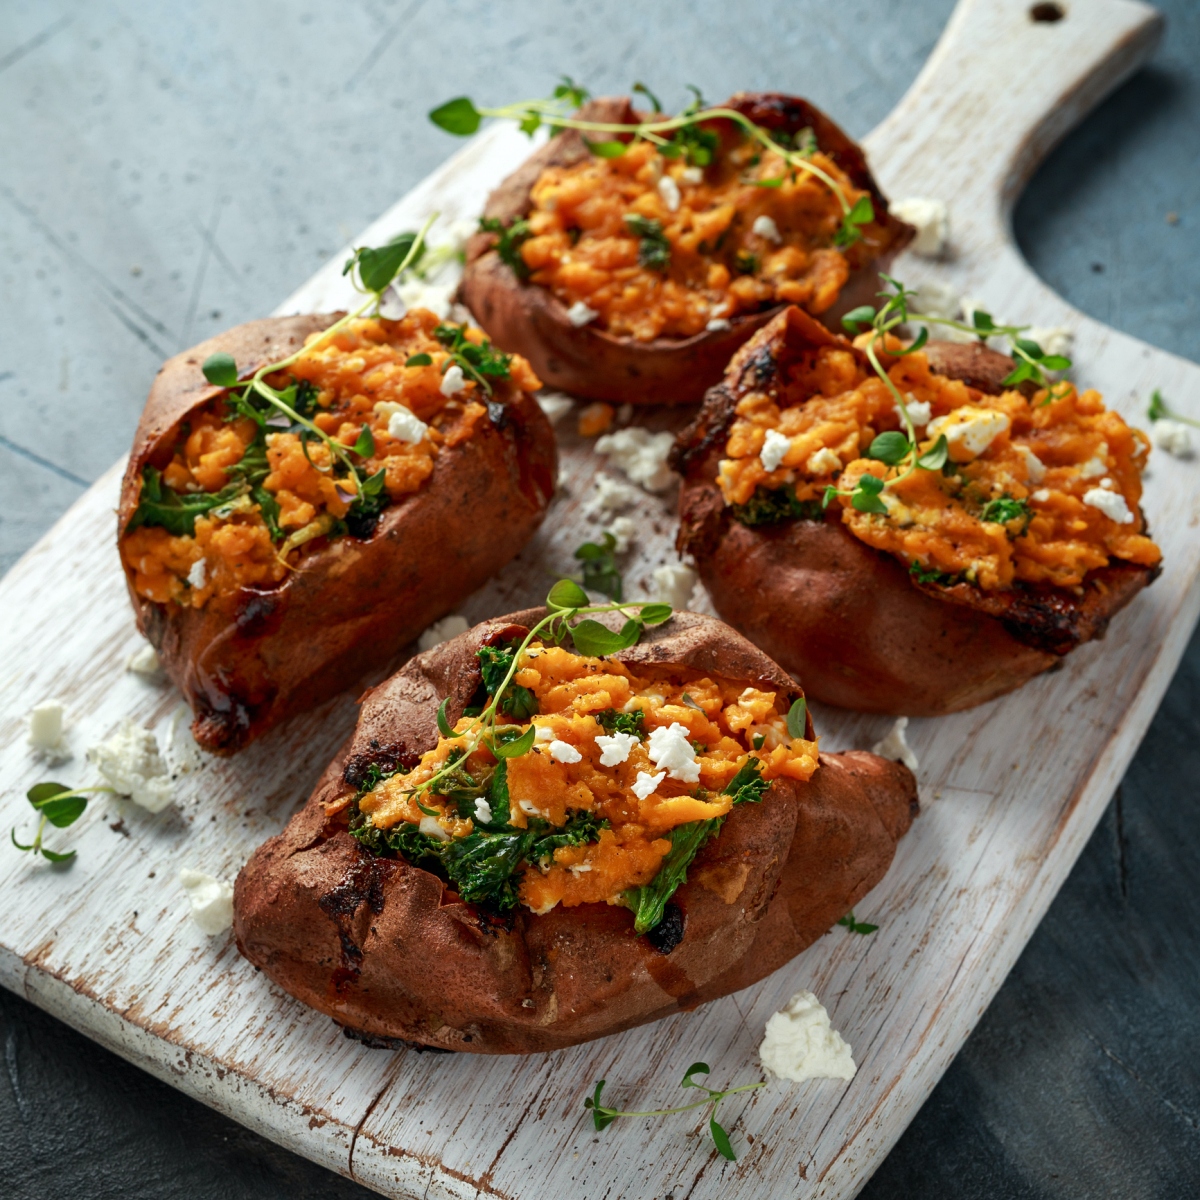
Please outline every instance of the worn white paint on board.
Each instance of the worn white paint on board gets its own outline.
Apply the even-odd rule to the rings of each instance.
[[[117,800],[96,800],[79,824],[50,842],[80,850],[69,871],[10,857],[0,879],[0,981],[148,1070],[290,1148],[393,1196],[712,1197],[852,1197],[895,1141],[974,1026],[1078,856],[1151,719],[1200,611],[1200,466],[1154,453],[1144,505],[1167,562],[1162,578],[1114,622],[1107,639],[1074,653],[1063,670],[976,711],[910,725],[919,759],[924,810],[884,881],[857,910],[881,929],[865,939],[838,928],[762,984],[693,1012],[568,1051],[516,1060],[369,1050],[344,1039],[329,1021],[284,996],[238,957],[228,934],[208,939],[190,921],[176,874],[185,865],[230,879],[255,845],[285,823],[354,719],[349,694],[276,732],[232,761],[192,761],[177,735],[178,803],[157,817]],[[1190,414],[1200,416],[1200,368],[1114,332],[1074,311],[1033,278],[1010,242],[1008,213],[1018,187],[1052,143],[1148,54],[1159,31],[1154,11],[1126,0],[1077,0],[1061,22],[1036,25],[1014,0],[963,0],[920,79],[866,144],[887,194],[933,196],[950,204],[953,245],[944,263],[902,259],[896,270],[908,283],[938,277],[1005,318],[1076,329],[1075,376],[1138,424],[1153,386]],[[71,784],[94,779],[82,751],[129,715],[169,738],[180,701],[168,685],[125,672],[126,657],[139,646],[117,559],[112,528],[120,471],[115,466],[0,583],[0,764],[2,823],[30,829],[24,789],[47,773],[26,748],[22,716],[35,701],[65,698],[75,758],[51,772]],[[711,1062],[718,1086],[756,1077],[755,1050],[767,1017],[801,986],[821,996],[860,1064],[855,1080],[777,1084],[735,1099],[722,1110],[741,1155],[733,1165],[715,1155],[702,1118],[616,1124],[597,1137],[583,1118],[582,1097],[604,1076],[613,1101],[644,1107],[678,1102],[680,1074],[697,1057]],[[471,621],[539,601],[550,579],[571,566],[571,550],[601,527],[583,512],[598,462],[566,417],[560,427],[567,481],[545,527],[515,563],[461,607]],[[449,219],[477,213],[487,192],[528,150],[515,130],[496,127],[477,138],[358,239],[372,245],[438,209]],[[632,512],[640,532],[625,569],[632,592],[649,591],[652,568],[674,558],[671,496],[646,499]],[[887,721],[819,708],[814,716],[827,748],[871,745]],[[339,255],[279,311],[316,311],[347,303]],[[676,428],[680,414],[646,415],[652,428]]]

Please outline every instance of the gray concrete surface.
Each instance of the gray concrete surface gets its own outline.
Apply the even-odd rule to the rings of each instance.
[[[636,8],[613,0],[573,3],[354,0],[334,6],[276,0],[3,2],[0,23],[0,571],[7,569],[126,447],[159,360],[218,329],[267,312],[335,250],[454,149],[422,116],[433,102],[465,91],[492,102],[544,93],[563,72],[602,92],[642,79],[672,101],[693,81],[714,99],[739,88],[772,87],[806,94],[859,136],[887,112],[920,68],[952,7],[950,0],[750,0]],[[1037,934],[964,1050],[863,1195],[884,1200],[1200,1196],[1200,903],[1197,899],[1200,643],[1197,637],[1116,800]],[[1081,308],[1154,344],[1200,360],[1194,278],[1200,265],[1200,5],[1169,0],[1167,37],[1153,64],[1121,89],[1055,152],[1018,205],[1020,246],[1043,277]],[[16,1197],[349,1197],[363,1190],[275,1147],[126,1065],[11,995],[0,993],[6,1076],[0,1080],[0,1193]]]

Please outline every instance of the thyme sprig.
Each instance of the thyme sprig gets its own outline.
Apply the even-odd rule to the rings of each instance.
[[[785,165],[784,174],[774,179],[752,181],[757,186],[780,187],[786,178],[800,171],[821,181],[835,196],[842,211],[842,222],[833,240],[842,249],[862,239],[861,227],[875,219],[871,198],[866,194],[852,202],[839,181],[811,160],[815,147],[811,132],[787,139],[795,144],[788,145],[735,109],[705,106],[697,91],[693,102],[679,115],[626,124],[580,120],[570,115],[590,98],[587,90],[565,76],[550,97],[523,101],[494,108],[478,106],[467,96],[456,97],[428,113],[432,122],[452,135],[467,136],[476,133],[485,117],[517,121],[520,130],[531,136],[544,124],[553,134],[569,128],[584,133],[630,136],[631,142],[614,139],[599,141],[584,140],[591,152],[602,158],[621,157],[635,141],[644,140],[656,146],[662,155],[669,158],[684,157],[691,165],[707,166],[718,143],[713,131],[702,128],[707,122],[729,120],[766,151],[779,155]],[[643,85],[635,85],[634,91],[647,95],[657,111],[661,106]]]
[[[74,860],[77,852],[73,850],[65,853],[52,851],[43,846],[43,837],[48,824],[60,829],[72,825],[86,810],[89,793],[117,794],[111,786],[96,786],[81,788],[72,788],[57,782],[45,781],[33,785],[27,792],[27,798],[39,817],[39,822],[33,842],[27,845],[17,841],[15,826],[10,833],[12,844],[21,851],[40,855],[51,863],[65,863]]]
[[[596,1084],[593,1094],[584,1100],[584,1108],[591,1112],[595,1129],[600,1132],[619,1118],[667,1116],[709,1106],[709,1131],[718,1152],[729,1161],[737,1161],[728,1132],[716,1121],[716,1113],[719,1105],[726,1097],[767,1086],[765,1080],[723,1090],[713,1089],[695,1080],[693,1076],[710,1074],[710,1067],[705,1062],[695,1062],[687,1070],[680,1084],[682,1088],[696,1088],[706,1093],[703,1098],[685,1105],[654,1110],[628,1111],[609,1108],[602,1103],[602,1093],[607,1080],[602,1079]]]

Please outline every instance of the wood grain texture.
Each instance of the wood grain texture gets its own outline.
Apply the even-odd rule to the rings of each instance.
[[[293,722],[229,763],[210,760],[179,776],[179,804],[155,818],[125,803],[99,803],[66,835],[81,855],[68,873],[20,861],[0,878],[0,981],[147,1069],[287,1146],[393,1196],[719,1196],[852,1196],[885,1154],[974,1025],[1078,855],[1150,720],[1200,610],[1200,481],[1195,467],[1154,454],[1144,505],[1167,558],[1163,578],[1114,622],[1106,641],[1073,653],[1064,670],[983,709],[912,726],[926,808],[884,882],[858,910],[882,928],[868,940],[836,930],[760,986],[655,1026],[542,1057],[488,1060],[365,1050],[271,987],[238,958],[228,938],[207,939],[190,924],[174,872],[188,864],[231,878],[251,848],[284,823],[352,722],[352,696]],[[906,282],[937,275],[986,303],[997,316],[1076,327],[1076,378],[1136,421],[1153,386],[1200,415],[1200,369],[1086,320],[1041,286],[1011,247],[1007,213],[1020,182],[1057,137],[1149,51],[1158,28],[1151,9],[1117,0],[1081,1],[1056,25],[1029,24],[1023,3],[963,3],[923,75],[867,144],[885,192],[939,196],[951,203],[956,243],[949,263],[900,262]],[[113,545],[116,467],[0,583],[5,626],[0,636],[0,767],[5,822],[27,824],[23,789],[47,772],[25,749],[21,717],[33,702],[57,694],[68,700],[77,759],[52,773],[71,782],[91,776],[79,756],[127,714],[167,734],[179,699],[123,671],[124,657],[138,645]],[[596,1140],[579,1106],[599,1076],[619,1102],[675,1103],[680,1073],[697,1056],[712,1062],[718,1084],[751,1078],[764,1019],[800,986],[816,990],[855,1049],[857,1079],[762,1089],[724,1110],[741,1154],[737,1165],[716,1158],[699,1120],[613,1126]],[[568,487],[533,545],[462,610],[472,620],[538,601],[584,535],[597,531],[583,509],[596,458],[569,433],[562,437]],[[496,128],[470,145],[358,239],[369,243],[408,226],[435,206],[452,218],[477,212],[487,191],[528,149],[518,134]],[[651,567],[669,558],[674,521],[669,500],[648,498],[637,515],[643,534],[626,572],[634,590],[647,590]],[[814,714],[828,748],[870,745],[888,722],[824,710]],[[339,256],[280,311],[318,311],[343,301]],[[120,816],[130,837],[108,828]]]

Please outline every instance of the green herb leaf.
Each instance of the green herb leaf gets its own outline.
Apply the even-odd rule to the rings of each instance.
[[[845,314],[842,318],[842,326],[849,334],[854,335],[860,332],[863,327],[869,327],[875,319],[877,311],[869,305],[862,305]]]
[[[913,447],[905,434],[897,431],[888,431],[875,436],[867,452],[867,457],[892,465],[898,464],[909,454]]]
[[[442,736],[448,738],[452,737],[456,734],[453,727],[449,722],[447,714],[447,709],[450,699],[449,695],[443,699],[439,706],[436,716],[437,727]]]
[[[44,858],[53,863],[63,863],[72,861],[76,856],[77,852],[73,850],[65,853],[49,851],[44,845],[37,848]]]
[[[616,1119],[616,1114],[602,1109],[601,1096],[606,1081],[602,1079],[597,1084],[593,1096],[585,1099],[584,1104],[585,1108],[592,1111],[594,1126],[597,1131],[602,1131]]]
[[[863,194],[845,215],[841,225],[834,238],[834,245],[840,248],[845,248],[861,239],[860,227],[873,221],[875,217],[873,205],[869,195]]]
[[[420,367],[432,365],[433,360],[428,353],[419,353],[409,357],[405,363],[405,367]]]
[[[360,280],[366,289],[381,294],[392,282],[417,240],[419,234],[412,232],[401,232],[380,248],[358,248],[347,262],[343,270],[344,275],[357,263]],[[425,245],[422,241],[420,248],[409,264],[410,268],[420,262],[425,253]]]
[[[589,618],[581,621],[570,630],[575,647],[580,654],[591,657],[604,657],[618,652],[635,644],[640,633],[640,623],[629,619],[619,632],[613,632],[599,622]]]
[[[592,715],[609,735],[618,732],[635,735],[640,740],[645,740],[644,714],[640,709],[629,712],[619,712],[614,709],[605,709]]]
[[[476,652],[485,688],[489,696],[496,696],[508,675],[515,658],[514,649],[498,646],[483,646]],[[533,691],[511,682],[497,702],[497,710],[524,722],[538,712],[538,703]]]
[[[553,98],[563,100],[571,107],[578,108],[585,104],[590,97],[589,91],[581,85],[576,84],[570,76],[563,75],[560,82],[553,91]]]
[[[1021,383],[1036,377],[1035,367],[1027,361],[1021,360],[1012,372],[1007,375],[1001,382],[1001,386],[1008,388],[1016,387]]]
[[[218,492],[178,493],[165,485],[157,468],[146,466],[143,471],[143,484],[138,506],[127,528],[127,532],[143,525],[164,527],[174,536],[195,536],[195,519],[227,504],[246,492],[245,485],[240,483],[229,484]]]
[[[520,737],[502,744],[493,744],[492,751],[497,758],[504,759],[519,757],[529,752],[534,745],[536,736],[536,728],[532,724]]]
[[[807,706],[805,697],[800,697],[791,705],[787,717],[787,728],[790,737],[794,739],[805,737],[807,729],[806,719],[807,715]]]
[[[864,936],[868,935],[874,932],[878,929],[877,925],[865,923],[857,922],[854,915],[853,910],[845,916],[837,921],[837,925],[845,927],[852,933]]]
[[[663,860],[659,872],[649,884],[624,891],[621,902],[635,913],[634,929],[637,934],[644,934],[658,925],[663,917],[666,904],[687,878],[687,870],[695,856],[707,841],[718,833],[724,818],[719,817],[675,826],[669,833],[671,848]]]
[[[937,571],[936,569],[927,569],[919,562],[914,560],[910,565],[909,570],[911,576],[920,584],[934,584],[942,586],[951,586],[957,582],[957,576]]]
[[[616,140],[592,142],[584,138],[584,143],[590,152],[598,158],[611,159],[623,156],[629,148],[629,144]]]
[[[907,347],[896,349],[885,348],[885,352],[894,357],[901,357],[915,353],[923,348],[928,341],[929,333],[927,326],[922,326],[913,342]]]
[[[837,487],[829,484],[824,490],[821,502],[821,509],[826,510],[831,502],[839,496],[839,491]]]
[[[731,505],[732,516],[741,523],[750,527],[774,524],[791,519],[821,521],[825,505],[821,501],[811,500],[799,501],[796,497],[794,486],[790,484],[776,490],[759,486],[745,505]]]
[[[652,111],[656,113],[663,113],[666,111],[657,97],[647,86],[640,82],[635,82],[632,87],[632,91],[636,94],[641,94],[646,96],[652,105]]]
[[[1152,423],[1170,416],[1170,410],[1159,389],[1153,390],[1147,411],[1148,418]]]
[[[729,1161],[736,1161],[736,1155],[732,1148],[728,1134],[713,1115],[710,1119],[710,1132],[717,1149],[720,1154]]]
[[[567,610],[587,607],[590,602],[586,593],[577,582],[569,579],[561,579],[550,590],[546,602],[547,607],[552,610]]]
[[[684,1088],[701,1088],[708,1091],[707,1086],[696,1082],[692,1077],[698,1074],[710,1075],[711,1071],[709,1065],[702,1061],[692,1063],[685,1073],[680,1085]]]
[[[353,449],[356,454],[363,458],[372,457],[375,453],[375,442],[370,426],[363,424],[359,436],[354,445]]]
[[[482,116],[468,97],[463,96],[453,99],[429,112],[429,118],[434,124],[446,131],[457,136],[467,136],[475,133],[481,124]]]
[[[39,802],[33,806],[55,827],[64,828],[74,823],[86,809],[88,801],[86,797],[68,791],[64,795]]]
[[[641,607],[639,617],[643,625],[654,626],[664,623],[671,618],[673,610],[670,605],[663,603],[651,603]]]
[[[1072,360],[1067,357],[1059,355],[1045,355],[1040,359],[1040,364],[1044,370],[1056,371],[1069,369],[1072,364]]]
[[[752,746],[755,751],[761,750],[765,742],[765,735],[761,734],[756,734],[752,736]]]
[[[624,219],[630,231],[640,238],[638,257],[639,264],[650,269],[664,270],[669,266],[671,247],[660,221],[637,214],[627,214]]]
[[[235,360],[229,353],[219,352],[209,356],[202,365],[202,371],[207,381],[215,386],[228,388],[235,386],[238,382],[238,371]]]
[[[741,273],[747,275],[753,275],[757,274],[760,264],[758,257],[750,253],[740,252],[735,257],[735,268]]]
[[[601,592],[615,602],[622,601],[623,585],[621,574],[617,566],[615,555],[616,539],[611,533],[605,532],[602,544],[586,542],[575,550],[574,556],[583,563],[583,588]]]
[[[521,247],[532,235],[532,229],[528,221],[523,219],[515,219],[506,227],[499,218],[481,217],[480,222],[481,231],[495,234],[498,239],[495,248],[499,258],[522,280],[527,279],[531,273],[520,252]]]
[[[986,336],[994,332],[996,328],[994,321],[991,315],[985,311],[981,310],[973,310],[972,315],[972,325],[981,335]]]
[[[942,433],[932,446],[917,458],[916,465],[922,469],[931,470],[941,470],[948,458],[948,442],[946,436]]]
[[[886,506],[879,497],[884,487],[884,481],[870,474],[864,474],[860,479],[851,496],[851,503],[856,510],[869,513],[886,514],[888,510]]]
[[[1009,537],[1021,537],[1027,530],[1034,514],[1027,500],[1014,498],[1005,494],[1000,497],[988,501],[980,510],[980,520],[1007,526],[1016,521],[1022,521],[1021,529],[1016,532],[1008,529]]]
[[[40,804],[64,794],[73,791],[68,786],[60,783],[46,781],[34,785],[27,790],[27,798],[33,807],[37,808]]]
[[[770,785],[768,781],[762,778],[761,772],[762,768],[760,760],[749,756],[746,761],[723,790],[723,794],[732,795],[734,806],[744,803],[759,803]]]

